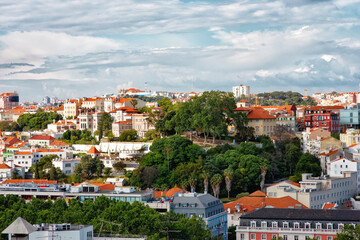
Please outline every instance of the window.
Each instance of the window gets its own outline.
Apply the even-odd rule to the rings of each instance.
[[[310,229],[310,223],[305,223],[305,229]]]
[[[294,240],[299,240],[299,236],[297,235],[295,235],[294,238]]]
[[[319,229],[317,230],[322,229],[322,227],[321,223],[316,223],[316,229]]]
[[[278,223],[276,222],[272,222],[272,228],[278,228]]]
[[[288,236],[287,235],[283,235],[283,239],[286,240],[288,240]]]
[[[295,227],[293,228],[299,228],[299,223],[297,222],[295,222],[293,226]]]
[[[333,227],[334,226],[330,223],[327,224],[327,229],[330,229],[330,231]]]
[[[251,235],[251,239],[254,239],[252,240],[256,239],[256,234],[252,233]]]
[[[283,228],[289,228],[289,223],[287,222],[283,222]]]
[[[251,228],[256,228],[256,222],[255,221],[251,221]]]
[[[321,240],[321,236],[316,236],[316,240]]]
[[[261,227],[263,228],[267,228],[267,222],[261,222]]]
[[[266,240],[267,238],[266,239],[266,234],[262,234],[261,237],[262,240]]]
[[[344,224],[338,224],[338,228],[339,230],[343,228],[344,226]]]
[[[87,240],[92,240],[93,238],[92,231],[88,231],[90,232],[87,232]]]
[[[245,234],[240,234],[240,240],[244,240],[245,238]]]
[[[328,240],[332,240],[334,238],[332,236],[328,236],[327,239]]]
[[[272,239],[277,239],[277,235],[275,234],[273,234],[272,237]]]

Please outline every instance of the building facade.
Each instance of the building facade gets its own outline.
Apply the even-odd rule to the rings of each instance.
[[[250,86],[246,86],[241,84],[237,86],[233,86],[232,91],[234,95],[235,98],[239,98],[243,96],[248,97],[250,97]]]
[[[347,224],[354,225],[359,225],[360,214],[360,210],[338,210],[306,209],[286,209],[262,208],[250,213],[242,215],[236,230],[236,240],[266,240],[277,239],[281,237],[285,240],[304,240],[308,239],[327,240],[332,240],[336,238],[336,234],[340,232],[342,227]]]
[[[171,208],[174,212],[184,214],[185,216],[190,218],[194,216],[201,218],[204,220],[213,237],[219,236],[227,240],[227,214],[224,210],[223,204],[220,200],[209,194],[185,193],[179,193],[173,197]]]
[[[15,92],[11,93],[4,93],[0,94],[0,109],[10,109],[14,107],[19,105],[19,95]]]

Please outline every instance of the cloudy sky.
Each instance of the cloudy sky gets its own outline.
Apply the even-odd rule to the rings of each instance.
[[[220,90],[231,91],[232,85],[247,84],[253,93],[278,90],[288,90],[304,92],[305,87],[311,93],[323,91],[358,91],[360,80],[360,0],[279,0],[275,1],[255,0],[243,1],[207,0],[110,0],[0,0],[0,91],[18,91],[22,101],[32,100],[39,101],[46,95],[64,98],[100,95],[107,93],[115,93],[118,89],[132,87],[144,89],[145,80],[150,90],[189,91]]]

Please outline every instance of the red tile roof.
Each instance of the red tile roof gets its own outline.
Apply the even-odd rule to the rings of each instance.
[[[167,191],[166,193],[166,197],[173,197],[174,194],[180,192],[185,193],[185,192],[184,190],[180,188],[175,184],[175,186]]]
[[[11,169],[11,167],[4,163],[0,164],[0,169]]]
[[[20,152],[16,152],[15,155],[30,155],[33,153],[30,151],[18,151]]]
[[[267,195],[267,194],[259,190],[257,191],[256,191],[250,194],[249,196],[252,197],[266,197]]]
[[[249,197],[243,197],[236,200],[232,202],[223,204],[225,210],[230,209],[230,213],[234,213],[236,204],[240,204],[240,208],[241,212],[245,212],[246,213],[251,212],[259,208],[268,207],[270,206],[276,208],[307,208],[306,206],[302,204],[298,201],[288,196],[279,198],[259,197],[251,197],[247,196]]]
[[[132,100],[133,99],[135,98],[121,98],[120,100],[115,103],[124,103]]]
[[[51,136],[50,136],[37,135],[32,137],[28,140],[55,140],[57,139]]]
[[[15,142],[15,143],[8,147],[9,148],[18,148],[22,147],[26,144],[28,143],[25,142]]]
[[[63,152],[63,150],[59,149],[36,149],[35,152]]]
[[[252,109],[247,116],[248,119],[275,119],[277,118],[271,115],[265,110],[261,110],[256,108],[252,108]]]
[[[70,145],[65,142],[60,140],[56,140],[54,141],[49,145],[52,146],[68,146]]]
[[[97,147],[92,146],[87,153],[90,154],[100,154],[100,152],[95,148]]]
[[[336,207],[336,203],[324,203],[322,210],[323,209],[334,209]]]
[[[167,192],[168,191],[154,191],[154,198],[158,198],[165,197]]]
[[[357,146],[359,144],[353,144],[349,146],[347,147],[350,148]]]
[[[338,152],[340,150],[336,149],[331,149],[331,151],[330,149],[328,153],[324,152],[322,152],[318,155],[326,156],[329,156]]]
[[[245,99],[243,99],[237,102],[242,102],[249,103],[249,101]]]

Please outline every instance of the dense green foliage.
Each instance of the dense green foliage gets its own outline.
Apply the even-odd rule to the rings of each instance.
[[[95,139],[96,138],[92,137],[91,132],[85,129],[83,130],[68,130],[64,132],[63,136],[58,140],[62,140],[70,144],[75,144],[90,143],[95,141]]]
[[[73,182],[82,182],[83,178],[87,179],[91,179],[95,176],[100,177],[102,174],[104,168],[104,164],[102,162],[99,158],[93,158],[89,155],[85,155],[81,157],[81,160],[79,164],[75,165],[74,169],[73,178]]]
[[[313,106],[317,104],[316,103],[313,99],[309,97],[305,100],[302,99],[303,95],[297,92],[287,91],[288,92],[278,91],[273,91],[275,92],[261,93],[257,94],[258,100],[258,104],[265,106],[275,106],[290,105],[294,103],[297,105],[309,105]],[[251,104],[255,104],[256,100],[255,99],[251,99]]]
[[[16,122],[8,121],[0,121],[0,130],[3,131],[15,131],[19,130],[18,124]]]
[[[111,132],[112,134],[112,119],[109,113],[104,112],[101,117],[99,122],[98,125],[97,131],[99,132],[99,139],[100,139],[104,136],[108,136]]]
[[[228,134],[228,125],[234,125],[236,130],[236,136],[239,141],[251,138],[252,133],[251,129],[246,126],[247,122],[246,114],[233,111],[236,107],[235,100],[231,93],[216,91],[212,91],[210,92],[204,92],[200,97],[198,96],[192,97],[189,101],[175,105],[173,105],[169,99],[165,98],[159,101],[159,106],[163,109],[159,111],[150,112],[148,120],[150,125],[154,126],[159,135],[168,136],[176,133],[181,134],[185,132],[189,132],[191,140],[193,132],[204,137],[205,144],[210,136],[214,143],[216,139],[224,139]]]
[[[133,129],[129,130],[126,130],[121,133],[119,137],[119,141],[127,141],[125,142],[135,141],[138,137],[137,131]]]
[[[360,226],[358,225],[357,224],[355,228],[353,225],[345,225],[343,229],[342,229],[340,233],[337,233],[337,240],[356,240],[360,239]]]
[[[32,224],[49,223],[64,223],[94,225],[94,235],[100,232],[101,220],[117,223],[123,225],[111,225],[108,223],[104,223],[103,228],[103,233],[125,233],[147,235],[149,239],[165,239],[167,234],[163,231],[167,228],[171,230],[170,234],[171,240],[180,236],[184,239],[210,239],[210,231],[202,229],[203,221],[193,218],[189,219],[182,215],[169,212],[165,214],[161,214],[154,210],[138,202],[131,203],[125,202],[117,202],[102,196],[93,201],[88,199],[83,203],[77,200],[71,200],[68,205],[64,200],[57,199],[56,202],[33,199],[28,203],[14,195],[8,195],[5,197],[0,195],[0,231],[2,231],[15,220],[19,215]]]
[[[18,124],[17,128],[19,131],[30,130],[39,130],[47,128],[48,124],[53,122],[53,120],[57,121],[62,119],[62,116],[53,112],[44,112],[40,111],[34,114],[26,113],[22,115],[18,118],[17,123]]]
[[[178,135],[174,135],[167,138],[163,138],[155,140],[150,148],[151,152],[141,158],[139,168],[128,174],[130,184],[143,188],[148,187],[152,187],[156,189],[164,189],[172,187],[176,184],[189,190],[194,189],[199,192],[205,191],[205,184],[208,184],[208,192],[214,189],[217,196],[215,180],[211,183],[213,176],[218,175],[222,176],[219,197],[231,196],[235,196],[240,193],[247,192],[252,192],[261,188],[265,181],[270,182],[277,179],[284,178],[294,175],[301,176],[301,173],[310,172],[318,176],[320,167],[318,158],[308,154],[303,154],[300,150],[300,141],[296,138],[282,141],[276,148],[268,136],[261,136],[257,138],[257,141],[262,144],[261,148],[252,143],[241,142],[239,146],[234,147],[227,144],[210,149],[206,151],[186,138]]]
[[[62,172],[60,168],[55,168],[53,164],[52,165],[52,160],[58,158],[58,156],[56,155],[46,155],[40,159],[40,161],[34,164],[30,167],[31,172],[35,173],[34,174],[34,178],[37,179],[59,180],[64,180],[67,176]]]

